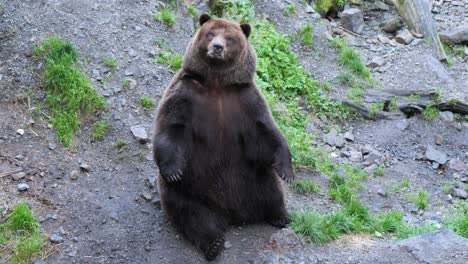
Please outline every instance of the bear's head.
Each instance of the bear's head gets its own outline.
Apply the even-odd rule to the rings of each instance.
[[[184,69],[197,73],[203,76],[211,75],[219,73],[235,82],[247,82],[252,80],[255,69],[255,53],[248,40],[248,38],[251,32],[251,28],[249,24],[241,24],[221,19],[212,19],[208,14],[202,14],[199,19],[200,27],[193,38],[186,51],[184,58]]]

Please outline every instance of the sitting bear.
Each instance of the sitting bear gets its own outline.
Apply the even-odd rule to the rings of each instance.
[[[276,227],[285,227],[289,222],[280,178],[288,182],[294,178],[291,161],[291,154],[286,140],[275,123],[266,101],[254,81],[256,62],[256,55],[248,40],[251,30],[250,24],[240,24],[221,19],[212,19],[207,13],[199,17],[200,28],[193,37],[185,52],[183,67],[175,76],[165,92],[158,106],[153,134],[153,146],[154,157],[159,169],[159,184],[162,207],[170,222],[210,260],[215,259],[224,246],[224,235],[229,224],[251,223],[265,221]]]

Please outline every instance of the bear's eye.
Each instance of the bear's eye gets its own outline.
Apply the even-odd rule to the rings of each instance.
[[[233,37],[228,36],[227,38],[226,36],[226,40],[229,42],[234,42],[235,40],[235,38]]]
[[[216,35],[212,32],[208,32],[207,36],[211,38],[215,36]]]

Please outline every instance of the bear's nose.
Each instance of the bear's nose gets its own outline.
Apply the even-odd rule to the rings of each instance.
[[[213,46],[214,50],[217,52],[221,52],[223,49],[224,48],[223,45],[222,45],[218,43],[214,43]]]

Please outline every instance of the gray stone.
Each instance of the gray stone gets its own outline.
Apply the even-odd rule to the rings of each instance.
[[[311,6],[307,5],[306,8],[305,12],[311,14],[315,13],[315,11]]]
[[[20,172],[16,174],[15,174],[12,176],[13,180],[18,181],[25,178],[26,174],[25,172]]]
[[[225,241],[224,246],[225,249],[228,249],[232,247],[232,245],[229,241]]]
[[[373,9],[378,10],[385,11],[389,11],[389,6],[383,2],[379,1],[376,1],[374,5],[376,7]]]
[[[79,172],[76,170],[72,170],[74,171],[71,171],[70,175],[70,179],[72,180],[76,180],[78,177]]]
[[[88,172],[92,169],[91,168],[88,164],[84,163],[82,163],[81,165],[80,163],[80,169],[83,171]]]
[[[42,260],[35,260],[35,261],[31,263],[33,264],[48,264],[48,263]]]
[[[428,160],[436,162],[443,165],[447,162],[448,159],[446,154],[437,150],[430,144],[428,144],[426,148],[425,157]]]
[[[356,8],[351,8],[343,11],[341,15],[341,22],[344,28],[345,28],[353,32],[360,34],[362,31],[364,27],[364,23],[363,14],[361,10]]]
[[[409,125],[407,119],[402,119],[404,120],[400,120],[396,123],[396,127],[402,131],[403,131],[407,129]]]
[[[452,112],[448,111],[444,111],[440,112],[440,118],[444,121],[449,122],[453,122],[454,120],[454,116]]]
[[[143,144],[147,142],[148,141],[148,137],[147,133],[145,129],[142,125],[136,125],[138,126],[133,126],[130,128],[133,135],[139,142]]]
[[[404,25],[403,24],[402,20],[398,17],[393,17],[391,18],[386,20],[378,26],[385,32],[390,33],[394,33],[399,30],[403,28]]]
[[[439,33],[440,40],[446,43],[453,44],[468,44],[468,24],[466,23],[456,28]]]
[[[336,133],[336,131],[332,131],[329,133],[324,135],[322,138],[324,142],[332,146],[335,146],[340,148],[344,146],[345,142],[344,138]]]
[[[151,201],[153,197],[152,197],[151,193],[147,192],[143,192],[142,195],[142,197],[146,200]]]
[[[362,156],[363,157],[361,152],[357,151],[350,151],[350,160],[356,162],[358,162],[362,160]]]
[[[21,183],[17,185],[17,190],[20,191],[25,191],[29,189],[31,187],[26,183]]]
[[[49,143],[49,149],[51,150],[55,150],[57,146],[55,143]]]
[[[52,234],[49,238],[49,240],[53,243],[62,243],[64,242],[64,238],[58,234],[54,234],[56,233]]]
[[[468,195],[467,191],[465,189],[461,188],[453,188],[451,191],[452,196],[458,198],[463,199],[467,199]]]
[[[385,60],[381,57],[379,56],[375,56],[375,58],[374,56],[368,65],[371,68],[375,68],[383,66],[385,64]]]
[[[347,174],[345,170],[340,168],[341,169],[338,169],[336,170],[336,174],[340,176],[345,177],[347,176]]]
[[[390,43],[390,39],[387,37],[383,35],[378,35],[377,38],[381,43],[386,44]]]
[[[348,131],[343,135],[346,140],[353,142],[354,140],[354,134],[353,136],[352,131]]]
[[[411,255],[416,259],[414,263],[426,263],[430,264],[447,263],[465,263],[461,260],[468,257],[467,251],[462,249],[468,248],[468,239],[466,239],[449,230],[439,230],[399,241],[393,245],[393,247],[405,250],[407,252],[411,252]],[[454,261],[447,261],[450,260],[458,260],[462,262]]]
[[[362,147],[361,150],[362,154],[365,155],[366,155],[374,151],[375,151],[371,146],[367,145],[366,145]]]
[[[399,31],[398,32],[395,38],[395,41],[401,44],[405,44],[405,45],[409,44],[413,41],[414,37],[408,29],[404,29]]]
[[[364,167],[364,171],[365,171],[370,175],[372,174],[377,170],[378,166],[378,165],[374,163],[374,164],[371,165],[365,168]]]
[[[377,194],[383,197],[387,197],[387,195],[385,191],[386,190],[381,189],[378,189],[377,192]]]
[[[464,171],[467,167],[464,162],[458,159],[451,159],[449,162],[449,168],[454,170],[460,172]]]
[[[439,60],[434,57],[430,55],[426,55],[421,58],[421,59],[423,66],[438,78],[446,81],[450,80],[450,77],[444,66]]]
[[[378,162],[382,159],[382,154],[379,152],[375,150],[374,150],[365,157],[365,162],[369,164],[373,163]]]

